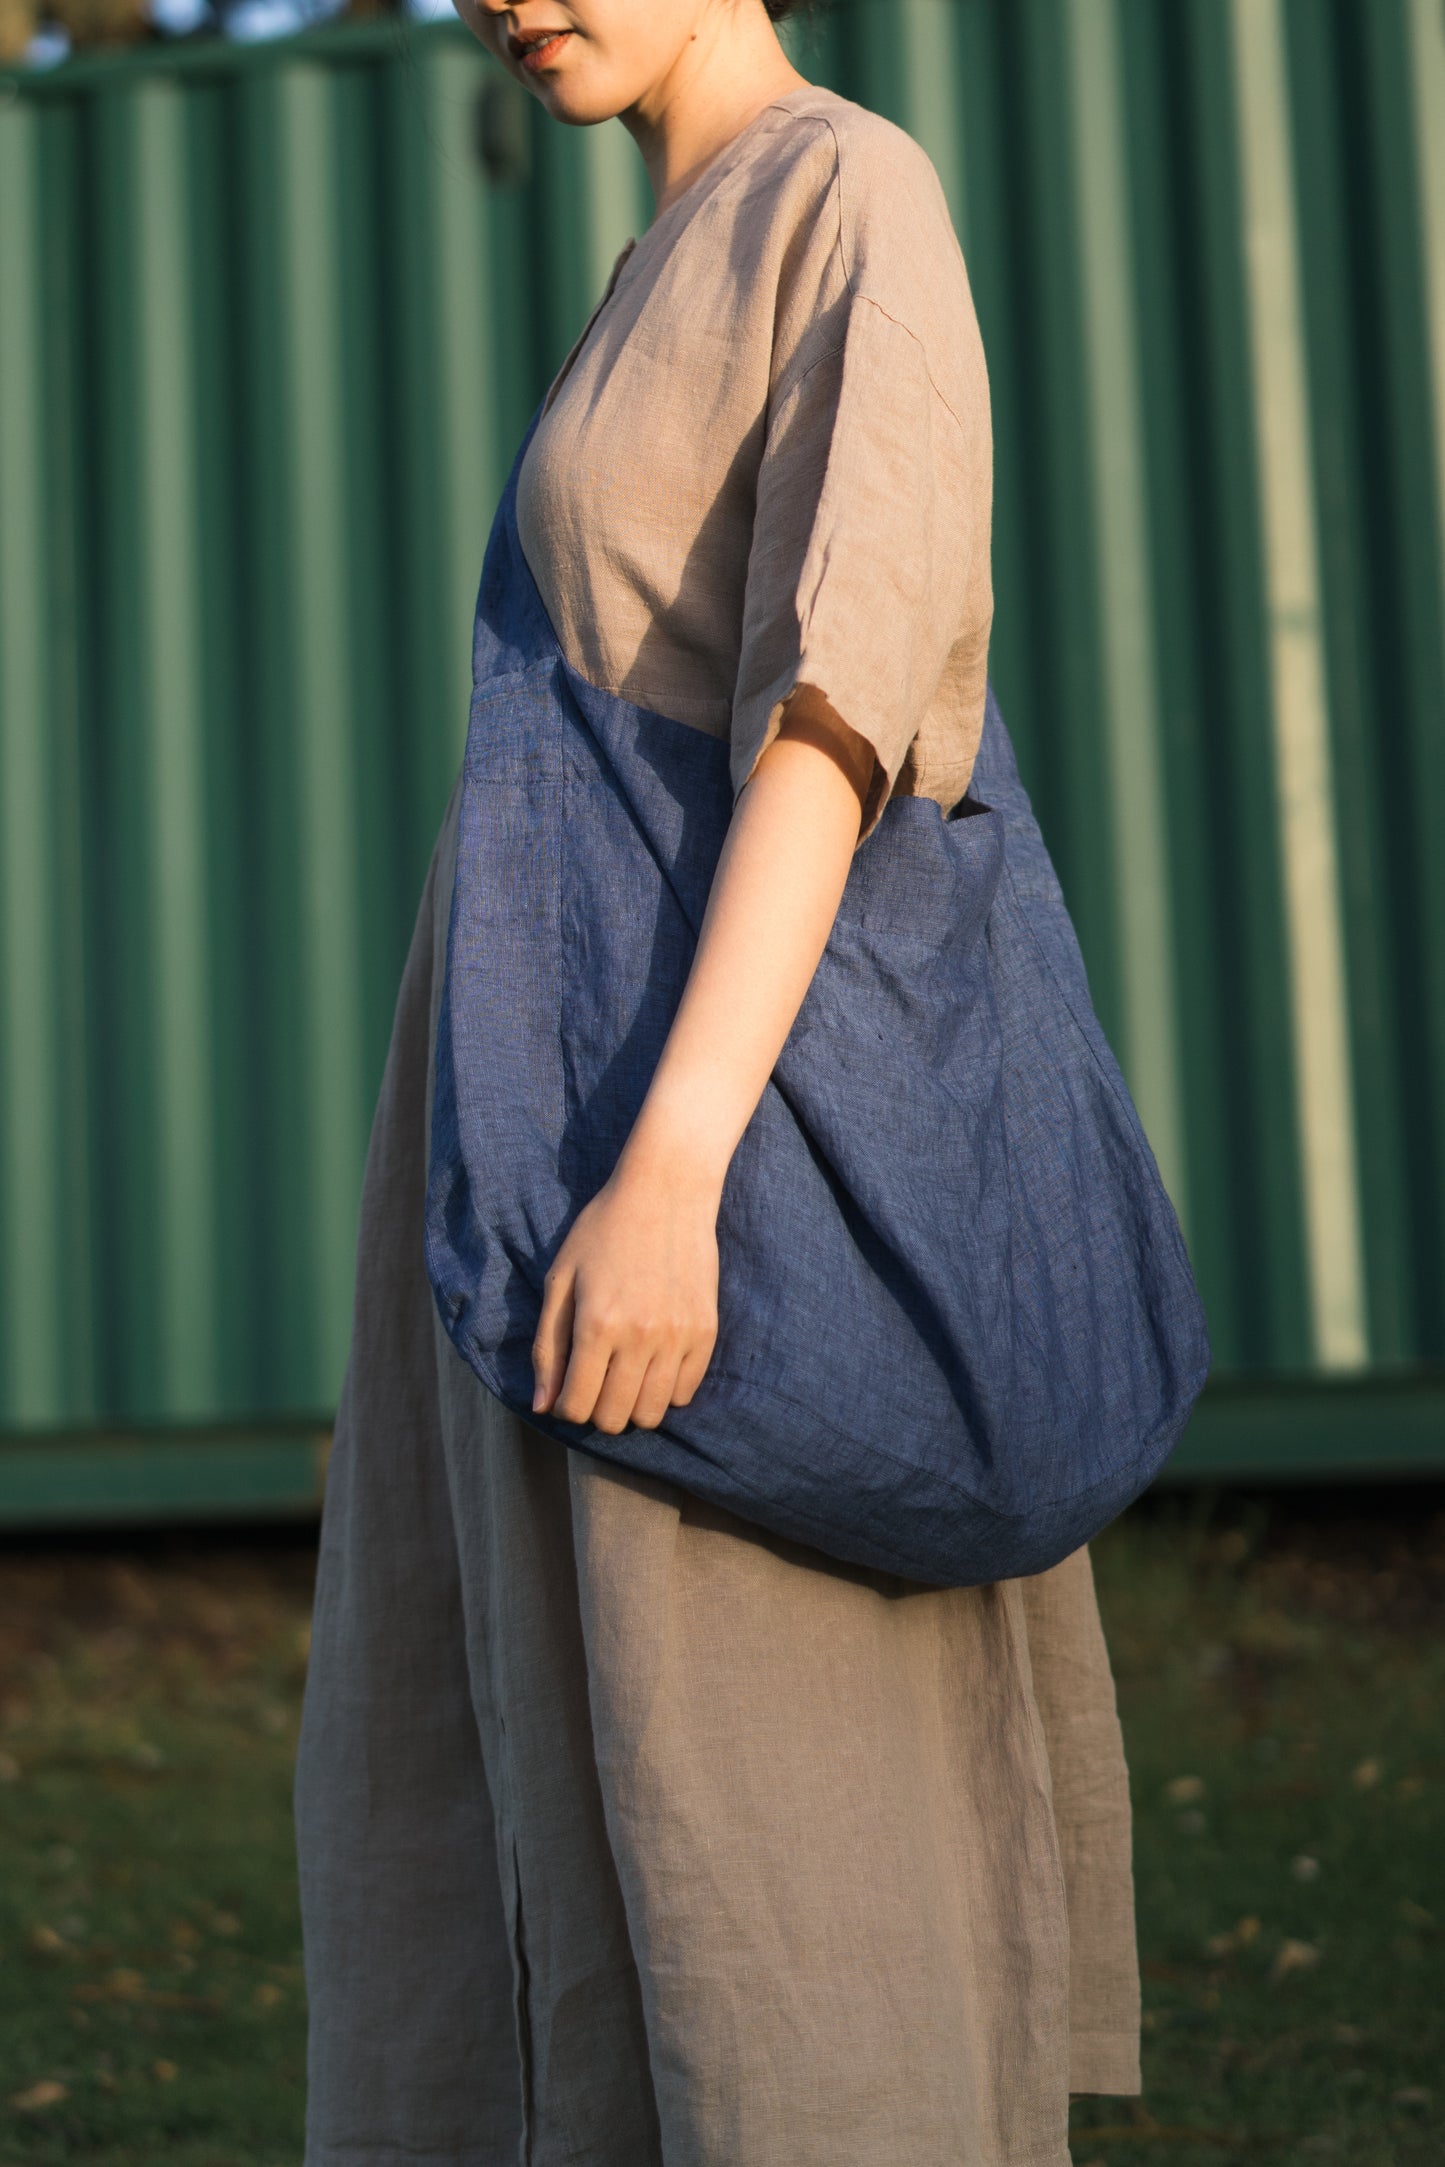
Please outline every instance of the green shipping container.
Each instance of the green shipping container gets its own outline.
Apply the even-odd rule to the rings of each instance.
[[[627,238],[651,215],[641,164],[623,129],[558,130],[455,28],[384,23],[258,47],[165,47],[0,83],[0,1521],[313,1509],[347,1343],[359,1178],[409,925],[466,729],[470,619],[485,532],[520,430]],[[1170,1477],[1445,1467],[1445,490],[1445,18],[1438,0],[839,0],[799,51],[806,71],[907,126],[937,163],[969,265],[989,359],[996,437],[994,680],[1079,927],[1097,1000],[1183,1219],[1211,1317],[1218,1367]]]

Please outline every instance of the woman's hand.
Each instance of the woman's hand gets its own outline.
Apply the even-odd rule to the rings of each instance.
[[[611,1179],[576,1217],[545,1278],[543,1307],[533,1347],[536,1386],[532,1409],[617,1434],[630,1423],[655,1429],[670,1405],[686,1405],[706,1371],[716,1338],[718,1285],[717,1215],[728,1165],[786,1039],[828,938],[857,841],[876,762],[871,747],[806,685],[784,705],[778,728],[739,795],[712,884],[688,981],[647,1094]]]
[[[576,1218],[544,1279],[544,1301],[533,1348],[536,1410],[617,1435],[629,1424],[655,1429],[670,1405],[687,1405],[706,1371],[717,1333],[718,1255],[716,1227],[720,1190],[692,1166],[625,1154],[613,1175]]]

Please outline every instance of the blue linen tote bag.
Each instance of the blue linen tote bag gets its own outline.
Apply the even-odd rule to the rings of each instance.
[[[500,502],[483,565],[435,1074],[425,1232],[426,1266],[446,1333],[491,1393],[546,1435],[683,1488],[829,1556],[931,1584],[968,1585],[1045,1570],[1095,1535],[1147,1485],[1176,1442],[1209,1366],[1205,1322],[1177,1221],[1128,1093],[1093,1011],[1081,954],[991,687],[969,795],[948,815],[928,797],[894,797],[855,854],[823,958],[726,1176],[719,1215],[719,1329],[710,1367],[689,1405],[617,1436],[532,1411],[532,1348],[546,1271],[575,1215],[609,1177],[646,1093],[684,986],[732,806],[728,744],[596,689],[566,663],[520,547],[513,501],[529,428]]]

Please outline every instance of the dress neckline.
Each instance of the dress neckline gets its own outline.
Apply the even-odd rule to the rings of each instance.
[[[701,200],[737,166],[767,117],[778,111],[793,112],[804,100],[833,96],[823,85],[805,83],[769,102],[752,119],[727,140],[677,196],[645,226],[641,234],[629,238],[614,267],[614,275],[633,260],[640,248],[663,230],[676,231],[680,225],[675,214],[686,209],[681,224],[687,225]]]
[[[614,261],[604,289],[576,341],[553,378],[539,410],[539,420],[547,415],[602,313],[627,274],[634,269],[642,247],[665,229],[674,242],[711,190],[735,170],[767,115],[782,110],[789,113],[803,108],[803,101],[837,96],[822,85],[802,84],[766,105],[716,152],[696,176],[647,227],[627,240]],[[688,212],[679,224],[673,215],[686,205]]]

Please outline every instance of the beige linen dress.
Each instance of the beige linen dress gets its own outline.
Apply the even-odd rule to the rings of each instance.
[[[456,847],[459,777],[432,858],[400,993],[363,1190],[354,1328],[328,1480],[295,1801],[311,2023],[307,2167],[563,2167],[1066,2167],[1068,2092],[1140,2089],[1128,1777],[1087,1549],[1038,1577],[945,1591],[846,1566],[545,1438],[489,1395],[443,1334],[422,1263],[422,1216],[436,1029]],[[728,739],[740,790],[796,685],[813,685],[876,752],[867,830],[894,788],[962,795],[981,730],[989,619],[990,438],[987,378],[965,270],[932,166],[900,130],[811,86],[770,105],[619,258],[605,296],[557,378],[519,480],[522,544],[569,661],[607,690]]]

